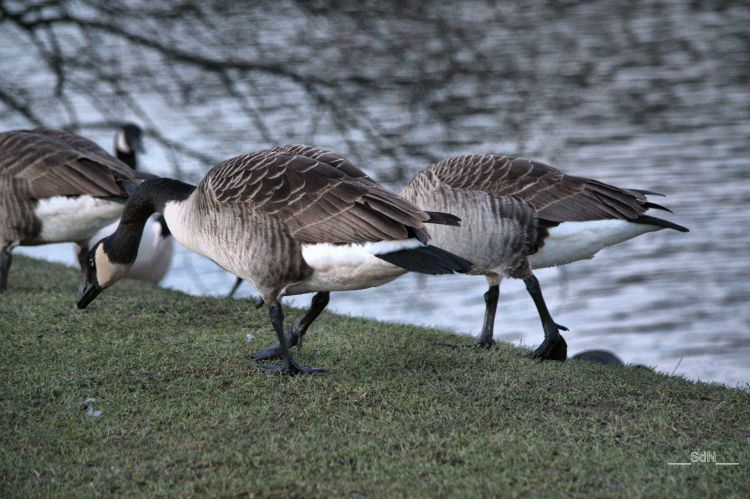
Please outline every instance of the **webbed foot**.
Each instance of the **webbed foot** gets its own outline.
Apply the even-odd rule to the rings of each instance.
[[[248,354],[248,357],[256,361],[270,360],[282,357],[282,351],[279,343],[275,341],[275,343],[261,350]],[[288,331],[284,334],[290,347],[300,344],[300,336],[294,331]]]
[[[280,364],[260,364],[262,365],[255,364],[251,365],[252,368],[262,371],[268,374],[281,374],[286,375],[309,374],[323,374],[328,372],[329,369],[306,366],[298,363],[293,359],[288,360],[290,361]]]
[[[545,338],[542,344],[530,354],[527,355],[532,359],[565,361],[567,357],[567,344],[562,336],[558,334],[559,335]]]

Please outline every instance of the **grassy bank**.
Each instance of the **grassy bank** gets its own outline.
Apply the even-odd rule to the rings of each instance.
[[[504,345],[492,351],[445,348],[435,345],[449,336],[438,331],[323,314],[297,357],[308,364],[331,368],[329,375],[293,378],[270,376],[249,369],[245,354],[273,340],[265,309],[254,311],[247,301],[192,297],[127,281],[108,290],[84,312],[74,308],[77,273],[64,267],[17,257],[11,272],[10,293],[0,298],[0,496],[150,494],[349,495],[495,495],[499,494],[694,495],[740,495],[750,490],[750,394],[739,390],[664,376],[643,368],[607,367],[580,362],[538,363],[519,357],[519,349]],[[667,462],[689,462],[691,451],[716,451],[716,461],[740,462],[739,467],[699,463],[683,467],[669,466]],[[83,403],[94,397],[93,410],[102,410],[100,417],[90,416]],[[257,338],[248,344],[245,336],[249,331]],[[288,321],[300,313],[289,309]]]

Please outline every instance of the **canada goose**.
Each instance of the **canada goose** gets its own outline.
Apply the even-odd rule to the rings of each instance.
[[[161,281],[169,270],[174,252],[174,242],[164,217],[160,214],[154,214],[147,223],[144,230],[136,261],[128,272],[127,277],[157,284]],[[143,132],[139,126],[132,123],[126,123],[117,130],[115,136],[115,156],[128,165],[134,170],[138,170],[138,154],[145,152],[142,139]],[[117,221],[101,229],[88,241],[86,246],[78,247],[78,255],[83,255],[84,264],[90,247],[100,240],[112,234],[117,228]]]
[[[541,162],[500,155],[471,155],[451,158],[432,165],[416,174],[401,193],[403,197],[426,210],[436,210],[454,213],[463,220],[460,228],[436,227],[431,233],[434,244],[474,262],[471,274],[486,276],[490,288],[485,295],[486,309],[484,322],[479,342],[484,347],[492,347],[494,319],[499,295],[499,285],[504,276],[523,279],[539,313],[545,334],[544,342],[531,354],[535,358],[565,360],[568,348],[558,330],[565,328],[555,323],[547,309],[538,280],[531,269],[561,265],[593,257],[599,250],[648,232],[669,228],[684,232],[688,229],[668,221],[643,214],[650,208],[667,209],[648,200],[645,194],[655,194],[648,191],[618,188],[592,179],[568,175]]]
[[[138,125],[131,123],[125,123],[116,131],[115,138],[115,153],[116,157],[128,165],[134,170],[138,170],[137,154],[146,152],[143,143],[143,131]]]
[[[84,242],[103,226],[120,217],[128,193],[134,190],[138,182],[133,170],[87,139],[66,131],[40,128],[33,130],[19,130],[0,133],[0,292],[6,290],[12,247],[64,242]]]
[[[252,282],[268,306],[270,319],[278,338],[283,363],[279,366],[262,366],[266,371],[292,374],[318,372],[322,370],[298,364],[290,355],[283,327],[284,317],[280,299],[286,295],[316,292],[312,306],[300,323],[306,329],[327,304],[329,291],[363,289],[387,282],[408,271],[436,274],[469,271],[471,263],[426,243],[430,239],[423,223],[458,224],[458,219],[450,214],[425,212],[376,183],[339,155],[309,146],[281,146],[231,158],[213,167],[197,186],[166,178],[145,181],[129,199],[116,232],[96,244],[89,253],[86,285],[76,306],[83,309],[103,290],[121,278],[135,259],[144,223],[153,212],[162,212],[176,240],[189,249],[209,258],[230,272]]]

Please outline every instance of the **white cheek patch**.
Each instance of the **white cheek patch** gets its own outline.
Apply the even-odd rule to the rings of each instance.
[[[116,145],[117,149],[125,153],[132,153],[131,149],[126,140],[124,130],[118,130],[117,134],[117,138]]]
[[[128,271],[128,266],[121,264],[111,262],[104,251],[103,246],[99,245],[95,253],[95,259],[97,283],[102,287],[108,287],[121,278]]]

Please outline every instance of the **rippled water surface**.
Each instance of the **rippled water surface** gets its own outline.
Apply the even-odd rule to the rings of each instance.
[[[602,251],[595,259],[537,272],[554,319],[570,328],[566,336],[570,354],[593,348],[611,349],[627,362],[645,364],[696,379],[746,386],[750,381],[750,75],[750,9],[742,3],[719,12],[695,11],[677,2],[665,10],[643,9],[636,13],[613,15],[599,4],[589,10],[585,7],[560,18],[542,8],[526,15],[524,26],[542,26],[535,37],[516,37],[520,29],[498,28],[497,39],[486,40],[488,53],[500,58],[517,44],[534,47],[534,97],[527,108],[504,110],[503,95],[493,97],[495,105],[471,109],[455,118],[437,141],[432,123],[420,123],[404,132],[404,147],[434,142],[433,153],[438,157],[471,152],[517,153],[548,161],[570,173],[592,177],[621,186],[654,190],[668,195],[655,200],[675,210],[669,218],[690,228],[690,234],[662,230]],[[332,295],[330,310],[392,321],[439,327],[464,334],[478,334],[483,319],[485,282],[481,277],[427,277],[409,275],[380,288]],[[494,338],[530,346],[538,344],[543,335],[533,303],[520,282],[505,281],[502,286]],[[234,278],[206,260],[180,250],[164,285],[195,294],[222,294],[229,290]],[[492,126],[510,111],[525,128],[525,140],[508,140],[492,132]],[[64,245],[18,251],[73,262],[72,250]],[[396,103],[372,103],[373,110],[397,122],[400,118]],[[482,92],[482,86],[460,85],[445,96],[445,106],[465,93]],[[162,126],[174,136],[190,134],[164,115]],[[143,161],[154,171],[159,171],[160,158],[152,152]],[[378,178],[380,163],[361,165]],[[428,164],[414,160],[409,166],[414,172]],[[305,305],[310,297],[294,297],[290,302]],[[239,294],[247,296],[254,291],[246,284]],[[100,135],[103,146],[111,143],[108,134]],[[308,341],[315,341],[315,326]]]

